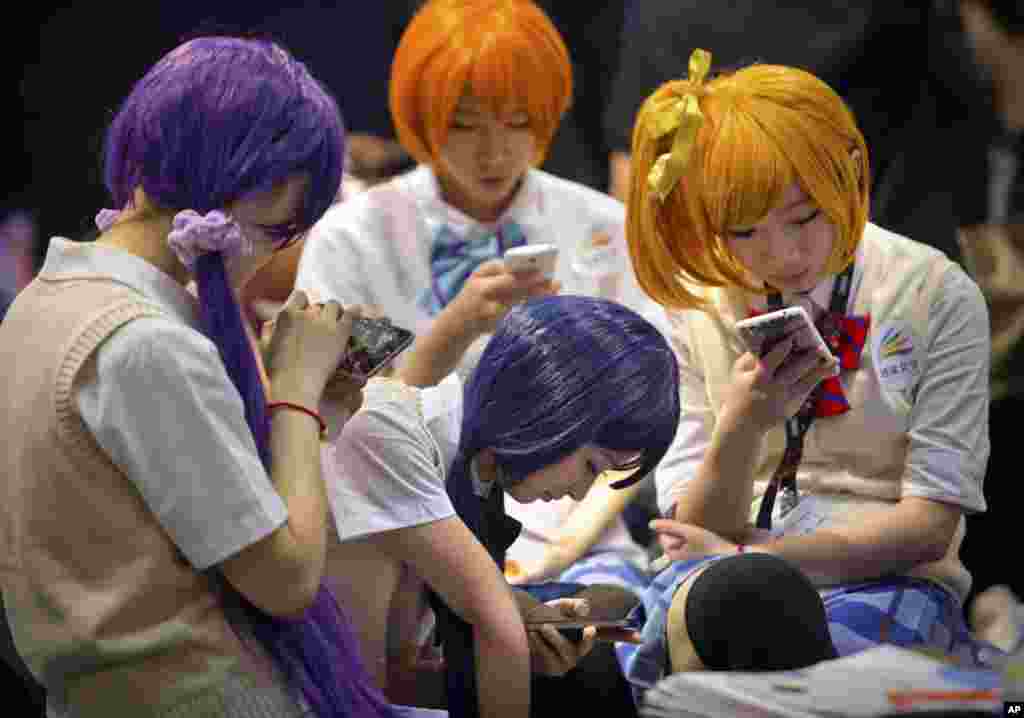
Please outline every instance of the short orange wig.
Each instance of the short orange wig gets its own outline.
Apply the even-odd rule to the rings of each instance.
[[[800,69],[759,63],[695,86],[690,80],[669,81],[657,89],[642,105],[633,130],[631,180],[627,211],[627,240],[636,275],[643,289],[658,302],[672,308],[691,308],[703,305],[693,286],[740,286],[752,291],[765,291],[730,252],[722,238],[730,228],[753,226],[778,204],[785,190],[796,181],[835,226],[837,238],[826,271],[839,272],[851,261],[868,217],[870,177],[866,144],[849,108],[825,82]],[[659,155],[670,151],[673,134],[657,138],[652,114],[667,98],[695,95],[703,117],[684,176],[662,201],[648,183],[648,176]]]
[[[428,0],[413,18],[402,37],[392,63],[389,98],[392,117],[400,143],[418,162],[434,166],[447,139],[452,115],[461,96],[469,90],[496,113],[526,111],[538,148],[535,164],[542,162],[572,95],[572,75],[568,52],[563,40],[545,13],[529,0]]]

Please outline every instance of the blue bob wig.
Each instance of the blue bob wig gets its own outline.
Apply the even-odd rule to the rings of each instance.
[[[559,295],[526,302],[512,309],[498,326],[466,386],[459,453],[453,473],[465,473],[474,456],[486,447],[493,450],[506,486],[516,484],[535,471],[558,462],[584,445],[591,444],[607,449],[641,454],[628,468],[636,469],[627,479],[614,484],[618,489],[644,477],[660,462],[674,438],[679,418],[679,384],[677,360],[666,339],[652,324],[621,304],[593,297]]]

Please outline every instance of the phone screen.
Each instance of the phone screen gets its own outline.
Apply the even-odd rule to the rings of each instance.
[[[410,345],[415,337],[411,331],[394,325],[386,318],[355,318],[353,323],[347,351],[339,366],[339,371],[361,378],[368,378],[387,365],[389,361]]]

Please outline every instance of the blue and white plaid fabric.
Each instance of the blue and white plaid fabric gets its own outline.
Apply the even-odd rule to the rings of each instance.
[[[883,643],[910,647],[931,648],[957,658],[965,667],[990,667],[999,665],[1006,657],[1002,651],[970,634],[959,600],[944,588],[927,580],[904,577],[824,589],[820,591],[825,607],[833,642],[840,657]],[[654,577],[642,597],[642,603],[629,615],[633,625],[641,629],[643,642],[640,646],[621,643],[616,645],[617,656],[639,704],[644,691],[666,675],[668,669],[667,614],[676,590],[697,568],[728,556],[709,556],[692,560],[674,562]]]
[[[636,702],[640,705],[643,693],[666,675],[668,667],[667,618],[672,599],[679,586],[697,569],[724,556],[708,556],[697,559],[673,562],[652,578],[647,588],[641,596],[641,602],[629,615],[630,624],[641,632],[642,644],[616,643],[615,649],[623,674],[631,684]]]
[[[989,667],[1001,660],[1004,652],[970,634],[960,602],[949,591],[930,581],[908,577],[898,577],[882,581],[861,583],[821,590],[833,642],[840,657],[883,643],[929,648],[954,657],[965,667]]]

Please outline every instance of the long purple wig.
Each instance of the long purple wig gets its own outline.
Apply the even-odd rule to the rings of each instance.
[[[341,183],[345,132],[336,103],[300,63],[272,41],[209,36],[187,42],[166,55],[137,83],[110,126],[106,139],[105,178],[116,207],[128,205],[136,187],[142,187],[149,198],[162,207],[206,213],[252,193],[267,190],[296,173],[307,172],[312,181],[292,230],[301,231],[311,226],[329,208]],[[225,612],[244,637],[251,633],[283,671],[296,695],[301,695],[320,718],[390,716],[396,714],[374,683],[362,662],[356,635],[330,590],[322,584],[313,605],[301,620],[282,620],[260,611],[218,576]],[[229,375],[244,401],[246,417],[264,465],[270,470],[269,429],[263,384],[235,294],[229,283],[221,254],[202,256],[195,267],[204,332],[216,343]]]

